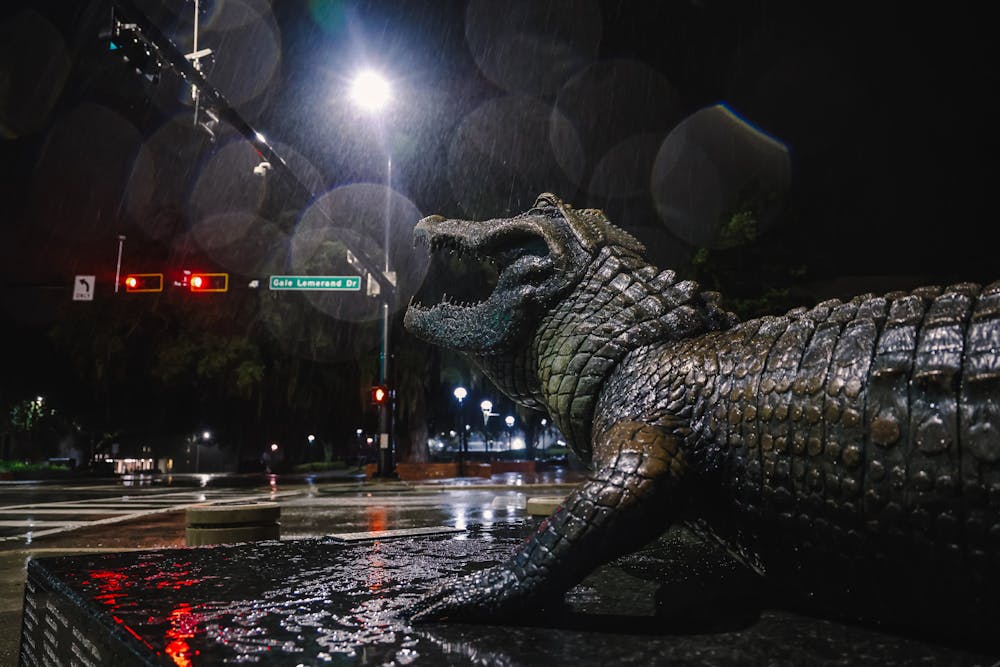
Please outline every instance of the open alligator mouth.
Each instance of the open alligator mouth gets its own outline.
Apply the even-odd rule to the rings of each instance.
[[[412,299],[410,307],[419,310],[427,310],[444,306],[460,309],[474,308],[489,300],[497,290],[498,286],[505,288],[533,284],[532,275],[538,273],[549,253],[549,249],[543,238],[526,232],[492,236],[475,242],[461,236],[423,232],[415,234],[414,245],[429,245],[431,261],[424,283]]]

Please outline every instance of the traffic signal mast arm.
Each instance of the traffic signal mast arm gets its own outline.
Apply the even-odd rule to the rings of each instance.
[[[129,0],[112,0],[116,12],[123,19],[122,24],[126,29],[136,30],[155,51],[155,56],[192,86],[196,87],[205,106],[212,109],[217,116],[238,131],[255,148],[262,158],[271,164],[271,168],[293,188],[303,208],[315,195],[288,166],[284,159],[268,144],[263,134],[254,129],[230,104],[222,94],[207,81],[203,75],[167,37]],[[353,249],[344,241],[366,271],[380,284],[383,293],[389,301],[395,294],[395,286],[383,270],[359,249]]]

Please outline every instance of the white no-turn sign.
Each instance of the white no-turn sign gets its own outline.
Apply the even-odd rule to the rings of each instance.
[[[73,291],[73,301],[92,301],[94,297],[95,275],[75,275]]]

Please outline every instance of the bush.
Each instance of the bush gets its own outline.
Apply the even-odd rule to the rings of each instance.
[[[16,461],[0,460],[0,472],[40,472],[69,471],[68,467],[64,465],[54,465],[47,462],[39,463],[31,463],[20,461]]]

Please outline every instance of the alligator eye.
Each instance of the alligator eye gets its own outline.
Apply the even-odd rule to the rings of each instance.
[[[542,193],[536,200],[532,208],[532,210],[538,209],[557,208],[561,202],[556,196],[549,193]]]

